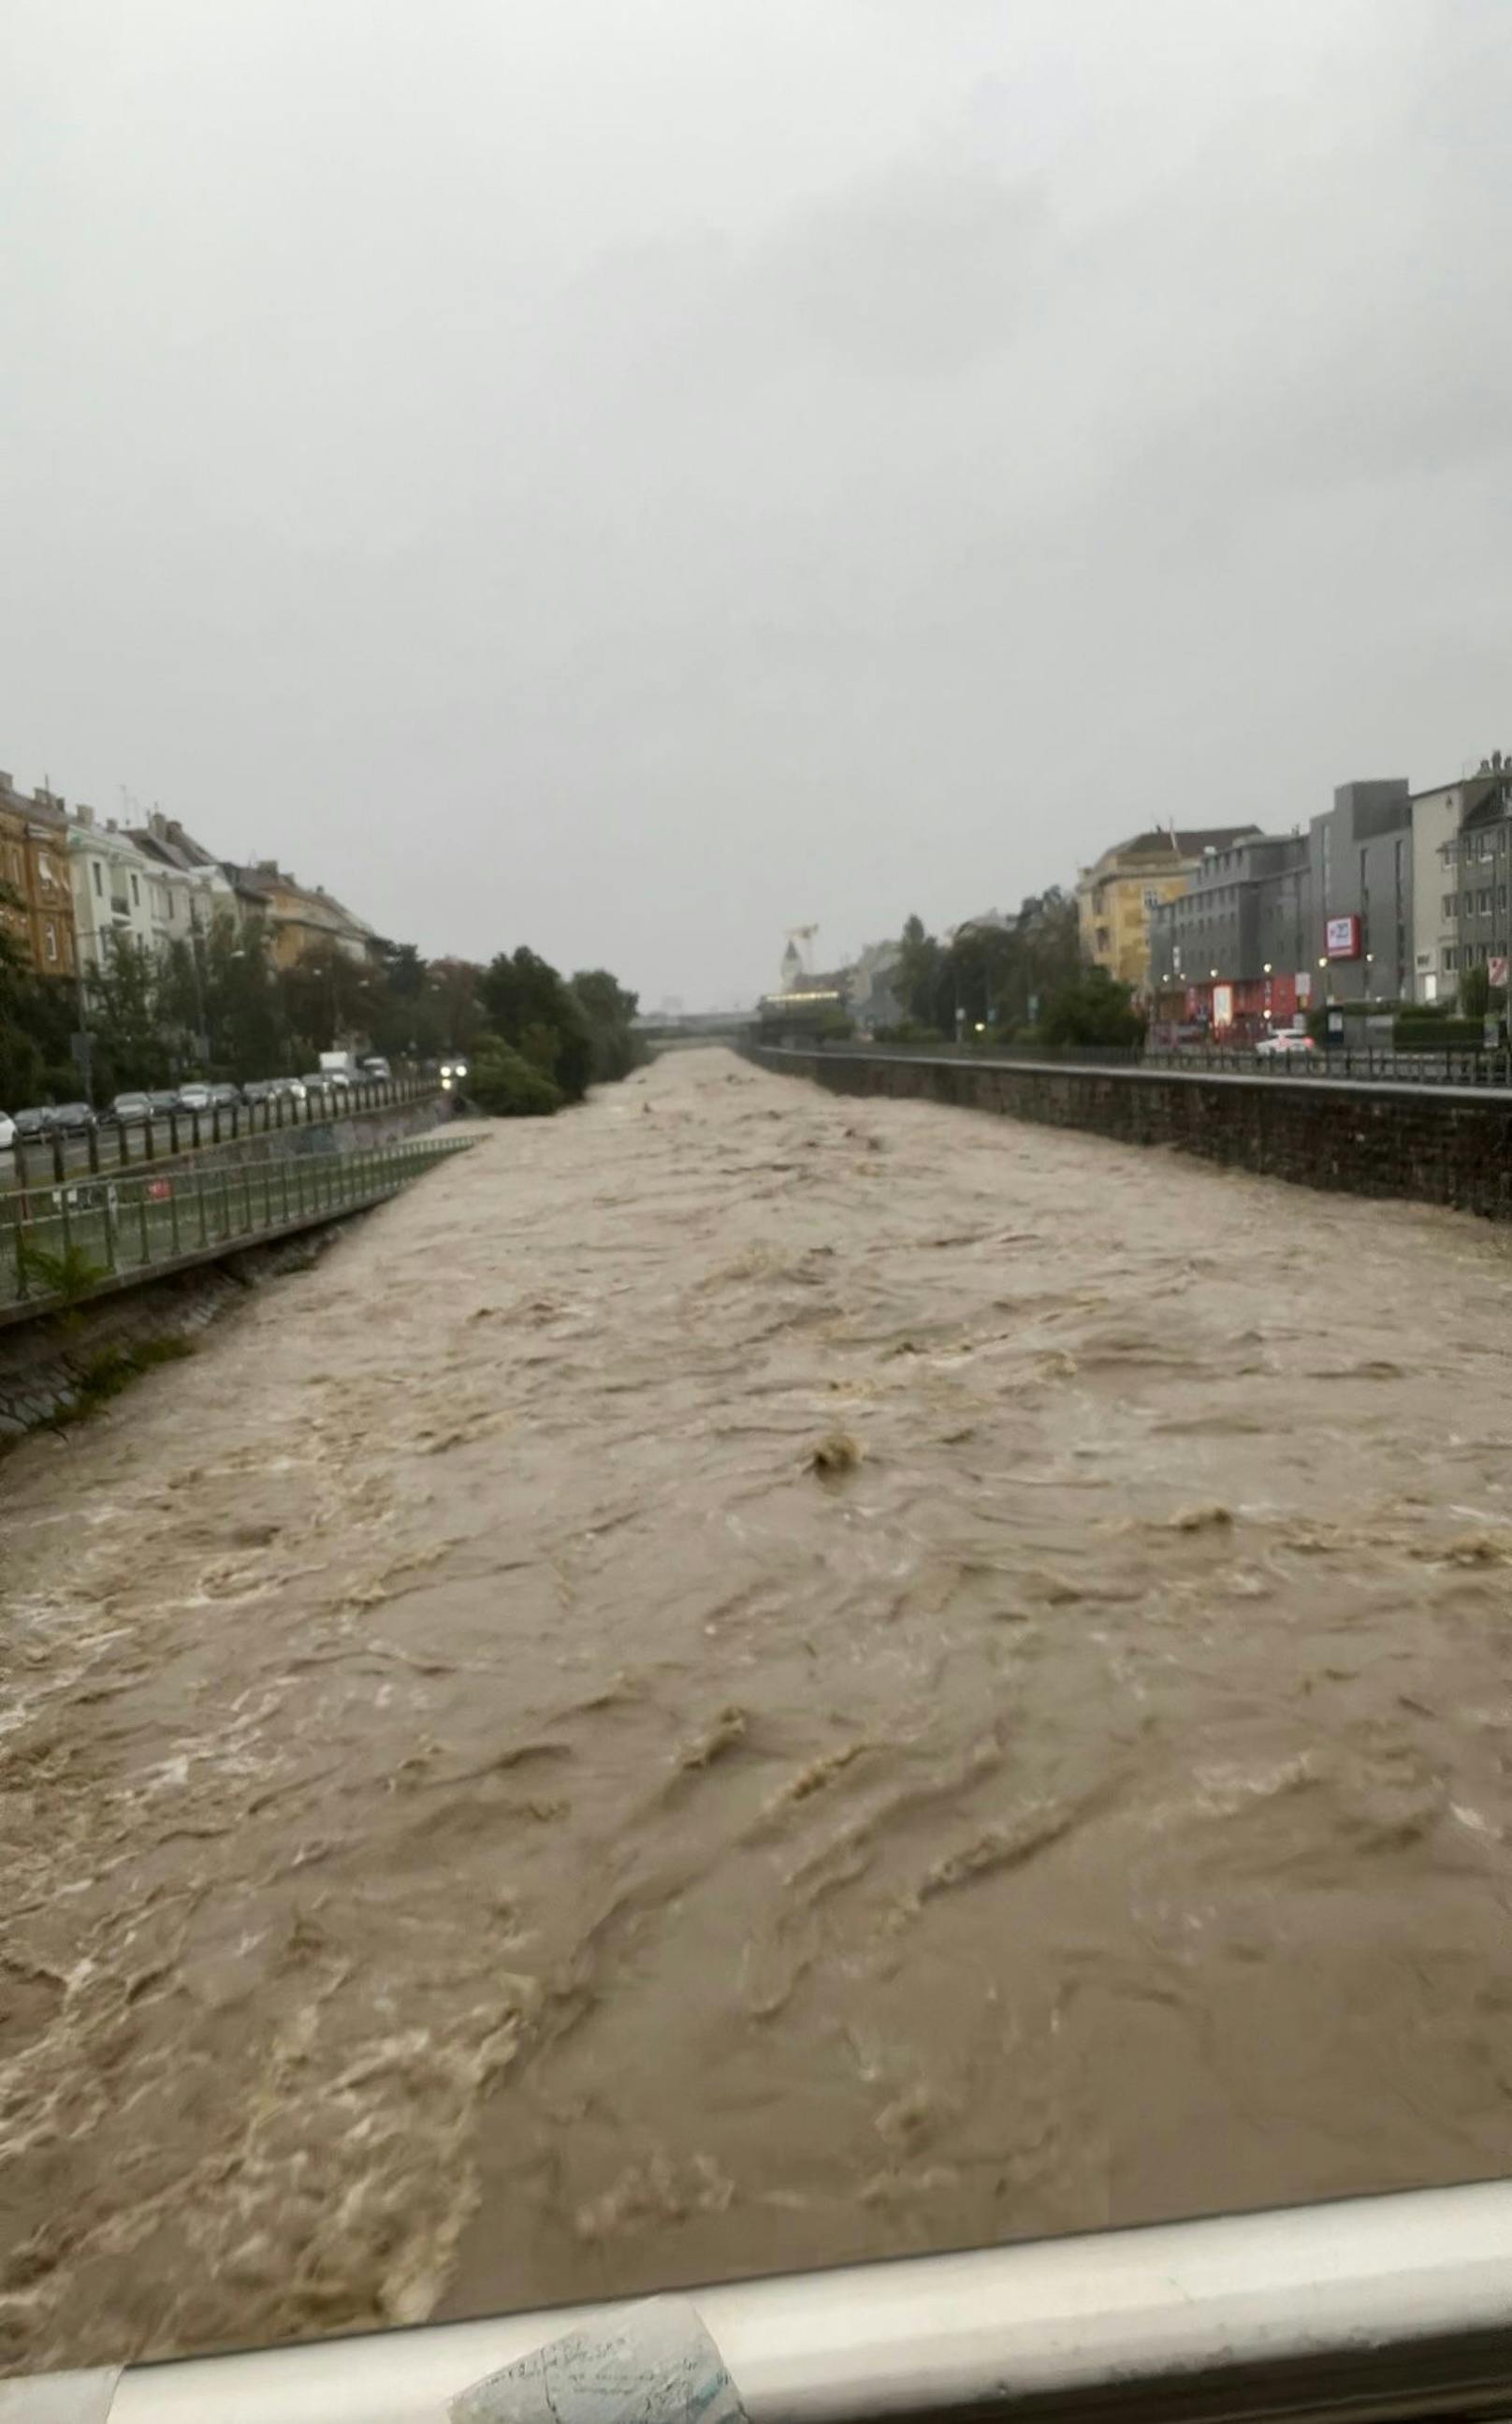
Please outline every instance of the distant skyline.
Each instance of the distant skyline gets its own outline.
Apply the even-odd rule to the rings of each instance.
[[[1044,887],[1141,825],[1306,821],[1348,779],[1402,773],[1422,789],[1512,740],[1502,645],[1511,611],[1508,259],[1512,21],[1495,0],[1277,0],[1252,12],[1186,0],[488,0],[390,11],[365,0],[272,0],[234,12],[190,0],[12,0],[0,18],[8,265],[0,289],[0,766],[119,816],[122,785],[231,857],[274,856],[394,936],[478,958],[526,940],[565,966],[608,964],[649,1001],[751,998],[772,983],[788,927],[816,921],[825,965],[921,916],[934,928]]]

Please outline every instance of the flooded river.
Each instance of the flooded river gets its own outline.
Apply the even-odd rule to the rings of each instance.
[[[1512,1248],[1453,1216],[1313,1195],[1090,1140],[910,1103],[846,1102],[710,1051],[677,1057],[557,1122],[501,1126],[79,1431],[29,1443],[0,1472],[5,1543],[0,1729],[0,2362],[53,2365],[248,2341],[1512,2168]]]

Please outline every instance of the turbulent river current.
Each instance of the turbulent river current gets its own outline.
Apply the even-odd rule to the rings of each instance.
[[[710,1050],[676,1056],[555,1122],[501,1124],[74,1432],[31,1440],[0,1468],[4,1610],[0,1633],[0,2366],[76,2365],[1512,2169],[1512,1254],[1503,1235],[1440,1213],[1315,1195],[1103,1142],[919,1104],[845,1101]]]

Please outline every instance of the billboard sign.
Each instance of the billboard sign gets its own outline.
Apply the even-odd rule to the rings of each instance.
[[[1233,992],[1231,984],[1219,982],[1213,986],[1213,1023],[1215,1029],[1223,1030],[1231,1028],[1233,1022]]]
[[[1326,921],[1325,949],[1327,958],[1331,961],[1358,960],[1361,955],[1361,919],[1357,914],[1331,917]]]

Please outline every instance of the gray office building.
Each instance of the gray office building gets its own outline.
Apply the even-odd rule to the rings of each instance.
[[[1309,837],[1299,832],[1286,836],[1251,835],[1206,853],[1185,895],[1151,907],[1152,985],[1156,994],[1200,988],[1215,980],[1230,983],[1257,983],[1278,972],[1292,976],[1308,968],[1316,955],[1312,903],[1312,862]]]
[[[1335,789],[1333,809],[1313,820],[1310,833],[1316,972],[1313,998],[1346,1000],[1408,998],[1413,988],[1413,884],[1412,802],[1406,777],[1350,782]]]

